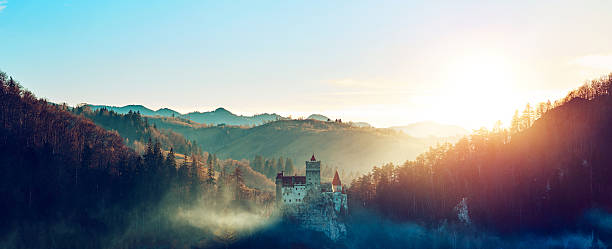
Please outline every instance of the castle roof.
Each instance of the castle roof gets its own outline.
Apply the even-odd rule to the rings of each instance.
[[[334,177],[332,181],[332,185],[335,186],[341,185],[341,183],[337,170],[336,171]]]
[[[311,161],[316,161],[314,154],[314,152],[310,160]]]
[[[292,187],[297,184],[304,185],[306,184],[306,177],[304,176],[281,176],[282,182],[282,186],[285,187]]]

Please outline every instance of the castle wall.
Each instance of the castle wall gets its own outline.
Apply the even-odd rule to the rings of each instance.
[[[303,198],[305,197],[306,193],[306,185],[301,184],[297,184],[291,187],[282,187],[281,192],[282,204],[289,205],[294,204],[298,204],[303,203]]]

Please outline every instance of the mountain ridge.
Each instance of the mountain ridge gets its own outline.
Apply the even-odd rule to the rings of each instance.
[[[130,111],[139,113],[145,116],[178,117],[184,118],[201,124],[224,125],[251,126],[286,118],[274,113],[263,113],[250,116],[241,115],[237,115],[222,107],[216,108],[215,110],[202,112],[196,111],[183,114],[169,108],[161,108],[157,110],[153,110],[142,105],[134,105],[116,106],[102,105],[84,104],[95,110],[106,108],[120,114],[128,114]]]

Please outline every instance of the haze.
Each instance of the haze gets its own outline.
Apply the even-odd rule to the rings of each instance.
[[[517,1],[494,3],[479,1],[376,2],[354,1],[309,1],[304,3],[181,1],[62,1],[33,2],[0,0],[0,69],[9,72],[25,83],[25,87],[54,102],[75,105],[82,102],[111,105],[141,104],[154,109],[168,107],[182,112],[211,110],[220,106],[239,114],[274,112],[295,117],[318,113],[345,120],[364,121],[378,127],[384,127],[428,120],[474,128],[501,120],[507,126],[515,109],[522,109],[526,103],[557,99],[586,79],[592,79],[612,71],[612,17],[609,13],[612,1],[537,2]]]

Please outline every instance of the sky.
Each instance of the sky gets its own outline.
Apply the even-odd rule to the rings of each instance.
[[[238,114],[276,113],[294,118],[317,113],[344,120],[365,121],[379,128],[425,121],[459,125],[469,129],[492,126],[499,119],[507,126],[515,110],[524,108],[525,104],[557,99],[587,81],[612,72],[612,1],[241,1],[52,1],[0,0],[0,69],[19,80],[25,88],[50,101],[72,105],[83,103],[114,105],[141,104],[153,109],[167,107],[181,112],[208,111],[223,107]]]

